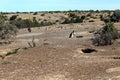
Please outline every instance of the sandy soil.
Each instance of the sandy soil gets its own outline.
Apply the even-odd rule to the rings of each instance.
[[[119,42],[120,40],[117,40],[114,44],[110,46],[106,46],[98,47],[92,45],[90,40],[93,36],[93,34],[88,32],[101,28],[101,27],[103,23],[92,23],[86,24],[88,23],[83,23],[81,24],[75,24],[59,25],[55,25],[47,27],[37,28],[32,29],[32,33],[28,33],[26,28],[21,30],[20,30],[16,38],[15,42],[12,43],[12,44],[0,46],[0,50],[11,49],[29,47],[28,42],[31,42],[33,36],[35,37],[35,41],[37,45],[37,47],[31,48],[29,48],[25,50],[19,50],[17,54],[6,56],[4,60],[0,59],[0,80],[120,80],[120,58],[119,60],[120,54],[120,46]],[[80,50],[85,48],[92,48],[97,50],[97,52],[89,53],[84,53]],[[68,38],[69,34],[69,33],[74,30],[76,34],[76,35],[83,36],[82,38],[75,38],[77,37],[72,38]],[[59,26],[63,26],[60,29]]]

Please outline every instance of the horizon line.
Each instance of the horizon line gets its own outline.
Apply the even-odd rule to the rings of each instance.
[[[5,12],[3,13],[7,12],[10,13],[14,12],[12,13],[21,12],[54,12],[58,11],[62,12],[67,11],[91,11],[89,10],[94,11],[98,11],[96,10],[101,11],[109,11],[120,10],[120,9],[90,9],[78,10],[77,9],[73,10],[72,9],[70,10],[43,10],[39,11],[41,10],[31,11],[0,11],[1,12]]]

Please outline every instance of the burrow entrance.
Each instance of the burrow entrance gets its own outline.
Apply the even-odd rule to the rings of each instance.
[[[96,49],[86,48],[85,49],[81,49],[82,52],[85,53],[90,53],[97,52],[97,50]]]

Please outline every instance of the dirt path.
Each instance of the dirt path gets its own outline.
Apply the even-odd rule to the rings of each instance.
[[[42,34],[44,33],[28,33],[24,34],[20,34],[16,36],[17,38],[24,37],[37,36]]]

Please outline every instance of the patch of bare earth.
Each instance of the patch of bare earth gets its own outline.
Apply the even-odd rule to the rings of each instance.
[[[76,50],[66,47],[67,48],[58,47],[54,47],[46,45],[47,46],[44,46],[33,48],[28,49],[23,51],[19,51],[18,54],[12,55],[6,57],[5,60],[0,60],[1,64],[0,65],[0,80],[107,80],[119,80],[119,73],[120,60],[118,59],[109,59],[101,57],[104,54],[101,54],[97,55],[97,52],[87,54],[76,52]],[[5,64],[5,62],[9,62],[9,64]],[[117,66],[117,70],[116,68]]]
[[[119,40],[114,44],[110,46],[106,46],[98,47],[91,45],[91,41],[90,40],[93,36],[93,34],[88,31],[93,31],[101,27],[101,25],[97,25],[100,23],[83,23],[81,24],[71,24],[59,25],[49,26],[47,30],[45,30],[45,27],[39,29],[37,28],[32,29],[32,31],[29,36],[29,34],[26,29],[22,29],[19,31],[17,39],[12,43],[13,44],[0,46],[0,52],[6,53],[6,49],[8,53],[9,50],[18,48],[29,47],[28,42],[30,42],[31,41],[33,36],[35,37],[35,41],[38,46],[39,44],[39,47],[31,48],[25,50],[21,50],[16,54],[7,56],[2,60],[0,57],[0,80],[120,80],[120,52],[120,44],[117,44],[120,42]],[[74,37],[75,38],[69,38],[68,39],[69,33],[74,30],[77,36],[83,36],[82,38],[78,38]],[[82,49],[86,49],[87,48],[91,48],[96,50],[95,52],[89,53],[84,53],[80,50]],[[58,29],[56,28],[60,26],[64,27],[62,28],[64,29]]]

